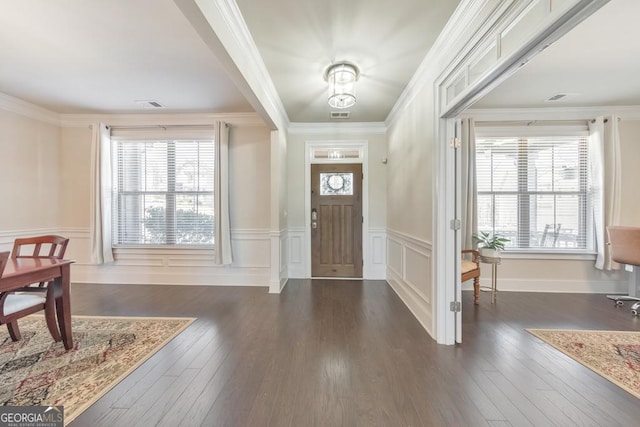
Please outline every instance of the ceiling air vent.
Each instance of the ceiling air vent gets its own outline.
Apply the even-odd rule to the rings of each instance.
[[[567,95],[568,94],[564,94],[560,93],[562,94],[557,94],[551,97],[546,100],[548,102],[557,101],[561,99],[566,97]]]
[[[350,112],[342,111],[331,111],[330,114],[330,118],[333,119],[349,119],[350,117]]]
[[[158,108],[164,108],[164,106],[158,102],[153,100],[138,100],[134,102],[136,103],[144,108],[149,108],[153,109]]]

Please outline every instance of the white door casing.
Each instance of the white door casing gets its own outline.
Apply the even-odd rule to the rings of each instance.
[[[311,278],[311,258],[312,254],[311,245],[311,163],[326,163],[331,164],[338,163],[362,163],[363,182],[362,189],[362,213],[363,217],[362,230],[362,254],[364,263],[363,270],[363,278],[370,278],[371,264],[368,233],[369,215],[368,174],[368,143],[365,139],[356,141],[332,140],[324,141],[305,141],[305,193],[304,197],[305,209],[304,249],[305,255],[304,263],[305,277]],[[335,156],[319,158],[316,154],[324,151],[335,152]],[[338,153],[349,153],[348,156],[339,157]]]

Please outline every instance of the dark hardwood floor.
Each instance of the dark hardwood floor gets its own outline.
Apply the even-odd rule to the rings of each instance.
[[[618,309],[602,295],[521,293],[499,293],[497,304],[491,305],[489,294],[481,293],[479,306],[472,305],[472,293],[463,293],[463,345],[437,346],[387,284],[379,281],[328,281],[290,280],[281,295],[269,295],[266,288],[72,285],[73,314],[160,316],[193,316],[199,319],[76,419],[70,426],[435,426],[618,426],[634,426],[640,423],[640,400],[528,334],[523,328],[560,328],[640,330],[640,319],[631,317],[628,308]]]

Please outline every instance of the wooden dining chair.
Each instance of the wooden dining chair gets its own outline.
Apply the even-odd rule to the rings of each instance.
[[[69,240],[69,239],[61,236],[53,235],[45,235],[40,236],[15,239],[11,256],[13,259],[20,258],[50,258],[63,259]]]
[[[0,277],[2,277],[2,275],[6,266],[7,262],[10,252],[6,251],[8,252],[0,252]]]
[[[19,340],[21,336],[17,323],[18,319],[41,310],[45,310],[45,317],[47,326],[51,335],[56,342],[62,340],[56,321],[55,298],[53,294],[53,287],[47,282],[41,282],[9,292],[0,294],[0,324],[7,324],[11,338],[15,341]],[[16,239],[11,254],[11,259],[28,258],[50,258],[63,259],[69,240],[68,238],[55,235],[40,236]]]
[[[18,319],[41,310],[45,310],[46,296],[25,294],[15,294],[11,292],[5,292],[0,295],[0,324],[6,324],[8,328],[9,334],[13,341],[18,341],[21,337],[17,322]],[[0,255],[0,278],[3,273],[9,258],[10,252],[2,252]],[[59,335],[56,327],[55,332]],[[55,324],[55,315],[54,317],[54,326]]]
[[[479,305],[479,294],[480,288],[479,284],[480,272],[480,258],[478,250],[462,250],[462,260],[461,267],[462,273],[461,278],[461,282],[464,282],[473,278],[474,294],[474,304]]]

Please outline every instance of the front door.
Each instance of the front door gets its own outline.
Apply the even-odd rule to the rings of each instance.
[[[312,254],[312,277],[329,277],[362,278],[362,225],[363,221],[362,212],[362,164],[311,164],[311,232]]]

